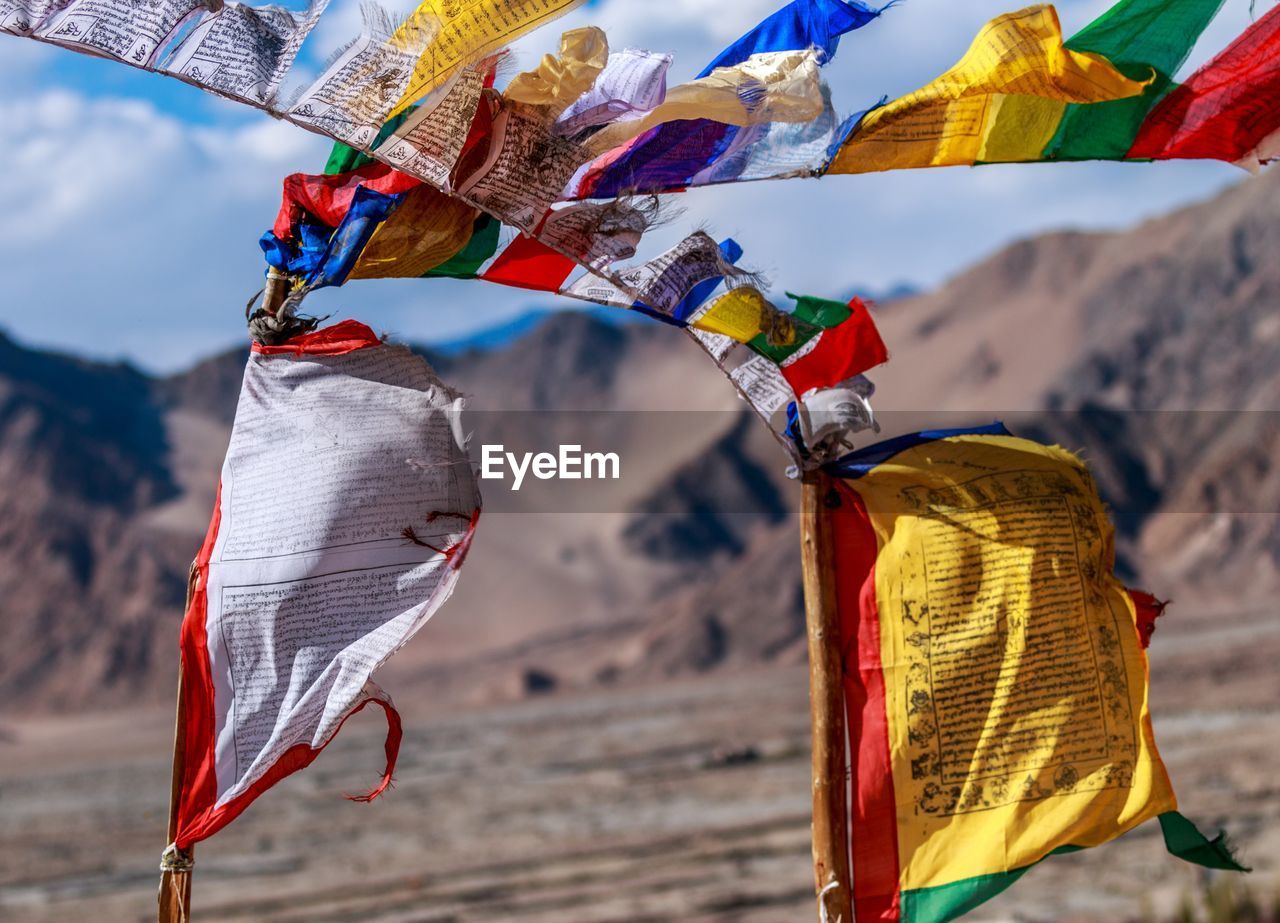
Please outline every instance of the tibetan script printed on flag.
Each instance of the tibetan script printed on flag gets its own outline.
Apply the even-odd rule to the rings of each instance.
[[[223,827],[269,786],[313,761],[350,715],[371,703],[382,707],[388,716],[387,767],[382,784],[358,801],[375,797],[388,783],[400,737],[399,716],[371,676],[449,598],[480,512],[479,499],[459,428],[460,397],[440,382],[424,361],[404,347],[383,344],[366,326],[348,321],[275,347],[256,347],[248,362],[212,524],[197,561],[198,577],[182,630],[186,735],[177,845],[183,849]]]
[[[1050,853],[1100,844],[1158,816],[1172,853],[1219,868],[1238,868],[1225,850],[1201,837],[1177,811],[1171,783],[1155,747],[1147,699],[1147,667],[1138,605],[1146,594],[1132,594],[1113,576],[1113,529],[1084,464],[1064,450],[1009,436],[999,425],[978,432],[922,433],[863,449],[836,462],[841,503],[832,515],[853,772],[852,843],[855,917],[860,921],[940,923],[965,912],[1002,890]]]

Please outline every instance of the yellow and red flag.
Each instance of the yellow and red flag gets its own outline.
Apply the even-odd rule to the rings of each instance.
[[[1128,591],[1113,574],[1113,529],[1085,465],[1068,451],[1011,436],[999,425],[976,430],[918,433],[848,455],[829,469],[840,478],[833,522],[852,767],[852,863],[856,921],[935,923],[955,918],[1002,890],[1049,854],[1101,844],[1157,816],[1171,853],[1207,866],[1240,869],[1221,840],[1207,841],[1177,810],[1172,785],[1156,748],[1148,707],[1148,672],[1144,645],[1155,610],[1152,597]]]

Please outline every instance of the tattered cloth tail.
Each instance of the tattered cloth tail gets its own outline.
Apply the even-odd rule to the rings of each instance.
[[[1244,866],[1238,861],[1233,848],[1224,831],[1220,831],[1214,839],[1210,840],[1201,833],[1191,821],[1177,811],[1170,811],[1158,815],[1167,850],[1171,854],[1188,862],[1208,868],[1229,871],[1250,872],[1251,868]]]
[[[367,681],[364,690],[369,697],[349,713],[348,718],[371,704],[378,705],[385,712],[388,724],[388,729],[384,747],[386,758],[386,764],[380,781],[368,792],[361,794],[345,793],[344,797],[354,802],[368,803],[382,794],[390,787],[403,734],[401,719],[388,694],[373,682]]]
[[[1134,605],[1136,622],[1142,647],[1148,649],[1156,627],[1156,621],[1164,612],[1170,601],[1157,599],[1153,594],[1142,590],[1128,589],[1128,593]]]

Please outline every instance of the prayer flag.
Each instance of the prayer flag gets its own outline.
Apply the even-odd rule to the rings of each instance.
[[[1132,80],[1101,56],[1073,51],[1065,47],[1056,11],[1052,6],[1039,5],[997,17],[983,27],[960,62],[925,87],[869,112],[834,156],[827,173],[854,173],[917,167],[972,164],[978,161],[1036,159],[1054,133],[1067,103],[1094,103],[1140,95],[1154,75]]]
[[[562,136],[570,136],[588,128],[639,115],[654,108],[664,100],[666,91],[666,74],[673,60],[671,55],[655,53],[639,49],[628,48],[610,54],[603,70],[589,89],[565,109],[557,119],[555,131]]]
[[[823,165],[837,127],[827,90],[819,88],[823,107],[812,118],[803,122],[773,122],[743,127],[707,117],[708,113],[659,126],[629,144],[606,153],[578,176],[567,197],[583,198],[616,196],[624,190],[676,190],[697,183],[696,179],[723,159],[731,160],[701,182],[725,182],[749,172],[751,155],[733,156],[739,150],[758,147],[755,168],[760,175],[777,175]],[[836,53],[840,36],[868,24],[882,13],[860,2],[840,0],[793,0],[724,49],[697,76],[703,79],[717,69],[740,65],[759,54],[818,48],[822,65]],[[811,135],[821,135],[815,148]]]
[[[824,330],[838,325],[849,319],[857,305],[864,311],[861,300],[853,299],[849,304],[810,296],[797,296],[787,291],[787,296],[797,303],[789,317],[794,331],[781,343],[771,342],[767,333],[761,333],[749,341],[750,348],[779,363],[784,362]]]
[[[584,0],[472,0],[464,4],[452,0],[423,0],[392,36],[392,43],[407,47],[413,43],[418,35],[429,34],[430,38],[413,67],[402,96],[390,114],[395,115],[445,82],[457,69],[480,59],[569,11]]]
[[[380,227],[405,199],[405,193],[385,194],[363,185],[356,185],[352,191],[345,210],[336,228],[331,229],[325,224],[304,213],[291,216],[288,236],[282,237],[273,230],[266,232],[259,241],[269,265],[302,279],[307,289],[342,285],[351,275],[366,247]]]
[[[474,226],[479,213],[469,205],[430,186],[423,184],[409,190],[394,211],[376,228],[361,252],[350,275],[351,279],[421,277],[458,255],[472,238]]]
[[[1158,816],[1171,852],[1196,863],[1240,869],[1220,841],[1208,841],[1177,811],[1173,789],[1155,746],[1147,701],[1147,666],[1134,598],[1113,575],[1113,529],[1085,465],[1065,450],[1013,437],[998,425],[978,429],[912,434],[852,453],[826,468],[840,480],[833,524],[837,604],[846,659],[845,691],[851,737],[854,907],[857,923],[942,923],[968,911],[1000,891],[1050,854],[1101,844]]]
[[[802,49],[813,47],[820,48],[827,60],[835,55],[841,35],[865,26],[883,12],[856,0],[794,0],[770,15],[718,54],[697,76],[704,77],[716,68],[735,65],[760,52]]]
[[[1280,128],[1280,7],[1273,7],[1223,52],[1164,97],[1144,123],[1127,156],[1152,159],[1205,158],[1244,162]],[[1276,151],[1266,150],[1252,158],[1255,164],[1275,157]]]
[[[855,297],[848,304],[846,317],[824,329],[820,329],[779,363],[782,374],[802,400],[810,391],[834,386],[888,360],[888,353],[865,303]]]
[[[985,42],[987,56],[1015,36],[1009,24],[1045,8],[1034,8],[993,20],[982,32],[964,62],[927,87],[867,114],[835,153],[827,170],[834,173],[959,164],[1056,160],[1218,159],[1252,169],[1280,155],[1280,107],[1273,103],[1280,80],[1280,19],[1272,9],[1229,47],[1180,86],[1173,78],[1222,4],[1222,0],[1123,0],[1061,45],[1062,60],[1098,65],[1080,73],[1109,74],[1106,88],[1100,85],[1091,97],[1069,101],[1053,89],[982,85],[1002,70],[1013,76],[1027,63],[1020,58],[1003,59],[990,71],[965,66]],[[1121,92],[1116,75],[1140,83],[1139,92]],[[1048,46],[1026,58],[1040,58]],[[1058,60],[1052,52],[1044,60]]]
[[[453,590],[479,514],[479,499],[460,429],[461,400],[408,348],[385,344],[365,325],[347,321],[273,347],[255,345],[249,357],[212,521],[197,560],[194,593],[181,630],[186,730],[176,844],[182,849],[217,832],[274,783],[311,763],[351,715],[372,703],[387,714],[386,768],[381,784],[355,800],[370,800],[390,782],[400,737],[399,715],[371,675],[437,611]]]
[[[421,185],[421,181],[381,163],[369,163],[344,173],[312,175],[299,173],[292,174],[284,178],[282,203],[272,228],[277,237],[285,240],[290,234],[291,226],[302,212],[330,228],[336,228],[347,215],[357,190],[362,188],[387,195],[397,195]]]
[[[341,174],[293,174],[285,179],[283,201],[272,229],[261,241],[271,266],[303,277],[310,288],[341,284],[348,279],[422,277],[442,268],[465,251],[481,223],[479,211],[463,202],[381,163],[369,163]],[[493,256],[497,237],[490,235],[480,241],[483,262]]]
[[[521,235],[515,238],[483,273],[480,278],[484,280],[514,287],[542,291],[557,292],[576,266],[574,261],[552,250],[535,238]]]
[[[1151,75],[1155,77],[1140,96],[1107,102],[1067,105],[1054,134],[1042,153],[1045,160],[1124,159],[1147,113],[1169,90],[1178,71],[1189,55],[1196,42],[1223,5],[1223,0],[1122,0],[1065,42],[1068,49],[1103,57],[1132,79],[1144,80]]]
[[[473,224],[471,238],[461,251],[449,260],[424,274],[427,277],[474,278],[484,264],[494,257],[499,244],[501,228],[501,223],[490,215],[481,213],[477,216]]]
[[[509,82],[502,95],[508,100],[525,104],[546,106],[557,117],[591,88],[604,69],[609,59],[608,41],[603,31],[596,27],[587,27],[567,31],[561,35],[559,55],[545,54],[536,69],[518,74]]]

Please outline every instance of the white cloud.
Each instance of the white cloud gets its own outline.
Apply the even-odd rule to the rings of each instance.
[[[0,148],[6,168],[0,175],[0,238],[6,271],[0,284],[0,324],[24,339],[97,354],[125,355],[152,366],[173,368],[223,345],[240,334],[239,313],[249,292],[261,282],[262,262],[255,240],[271,221],[279,200],[279,181],[285,173],[324,161],[325,141],[267,120],[224,129],[192,128],[142,100],[92,99],[66,91],[51,90],[0,100]]]

